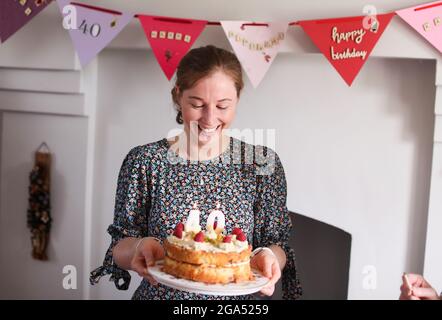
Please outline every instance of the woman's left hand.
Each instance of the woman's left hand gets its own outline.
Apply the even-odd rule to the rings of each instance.
[[[271,296],[274,292],[276,282],[280,279],[281,275],[281,271],[279,263],[275,255],[271,253],[266,250],[263,250],[260,252],[251,259],[251,267],[261,271],[262,275],[270,279],[269,283],[261,289],[260,293],[267,296]]]

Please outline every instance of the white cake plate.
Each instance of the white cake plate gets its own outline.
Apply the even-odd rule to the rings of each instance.
[[[269,281],[269,279],[261,275],[259,271],[252,269],[255,279],[253,280],[239,283],[219,284],[207,284],[190,280],[178,278],[162,271],[163,261],[161,260],[156,262],[155,266],[149,268],[149,272],[155,280],[162,284],[170,287],[176,289],[193,293],[220,296],[232,296],[252,294],[261,290]]]

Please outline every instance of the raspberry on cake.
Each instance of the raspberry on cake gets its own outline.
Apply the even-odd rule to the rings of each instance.
[[[224,235],[224,215],[218,210],[213,210],[209,216],[207,222],[206,231],[201,231],[201,226],[195,224],[196,220],[199,222],[199,218],[193,212],[193,218],[184,225],[181,223],[177,224],[172,235],[168,236],[164,243],[164,248],[166,253],[163,266],[163,271],[177,277],[210,284],[222,284],[247,281],[254,279],[250,266],[250,259],[252,248],[248,243],[246,235],[238,228],[235,228],[235,234]]]

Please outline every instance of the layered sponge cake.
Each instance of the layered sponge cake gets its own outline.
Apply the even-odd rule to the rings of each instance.
[[[163,271],[176,277],[211,284],[225,284],[233,282],[237,283],[252,280],[254,277],[251,271],[250,264],[250,260],[252,248],[248,243],[247,238],[243,232],[238,228],[234,228],[231,234],[223,235],[223,227],[217,228],[217,221],[213,225],[208,223],[208,230],[202,231],[199,225],[195,226],[184,225],[183,223],[178,223],[172,235],[168,236],[164,243],[164,248],[166,253],[163,266]]]

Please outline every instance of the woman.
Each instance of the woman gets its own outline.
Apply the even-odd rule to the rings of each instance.
[[[213,46],[207,46],[191,50],[181,61],[178,67],[176,83],[171,95],[177,110],[177,122],[184,125],[183,133],[175,137],[136,147],[129,152],[122,165],[118,180],[114,221],[108,230],[113,238],[102,266],[91,273],[91,284],[96,283],[103,275],[110,274],[118,289],[127,289],[130,281],[128,270],[136,271],[143,279],[132,299],[253,299],[252,295],[229,297],[215,297],[184,292],[156,283],[149,273],[149,267],[165,255],[160,241],[167,237],[178,222],[184,221],[193,204],[198,202],[198,209],[202,212],[201,225],[205,226],[207,215],[219,203],[226,216],[226,231],[230,233],[235,226],[241,227],[254,248],[267,247],[271,250],[262,250],[251,259],[251,265],[264,273],[271,281],[260,293],[272,296],[277,281],[282,276],[284,298],[293,299],[300,296],[301,290],[297,276],[294,252],[288,245],[291,225],[286,205],[286,182],[283,167],[275,152],[264,147],[259,148],[225,135],[225,130],[229,128],[235,116],[237,105],[243,85],[241,65],[233,53]],[[273,163],[263,163],[262,159],[273,159]]]

